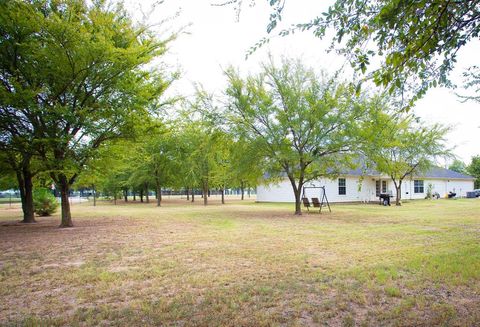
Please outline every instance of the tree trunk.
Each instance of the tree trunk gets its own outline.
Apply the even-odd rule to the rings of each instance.
[[[132,190],[133,194],[133,201],[136,201],[136,191],[134,190]]]
[[[162,201],[161,194],[161,186],[159,181],[157,179],[156,181],[156,189],[157,201],[157,205],[158,207],[161,206],[161,199]]]
[[[69,227],[73,227],[73,223],[72,221],[70,208],[69,197],[69,184],[65,175],[61,175],[59,178],[59,184],[61,192],[61,223],[59,227],[64,228]]]
[[[224,204],[225,204],[225,200],[224,196],[225,194],[225,189],[224,186],[221,190],[221,203]]]
[[[297,187],[294,177],[289,176],[289,179],[291,183],[295,197],[295,215],[302,215],[301,206],[302,202],[301,197],[301,192],[303,184],[303,180],[299,180],[298,185]]]
[[[17,171],[16,173],[19,186],[21,200],[22,204],[23,218],[22,223],[35,223],[34,209],[33,200],[33,186],[32,179],[33,177],[28,167],[24,166],[21,171]]]
[[[298,189],[294,191],[295,195],[295,215],[302,215],[301,206],[302,202],[301,199],[300,188],[298,188]]]
[[[140,189],[140,202],[143,203],[144,201],[143,196],[144,198],[144,190],[142,189]]]
[[[208,187],[208,183],[207,181],[203,181],[202,186],[203,186],[202,190],[203,196],[203,200],[205,207],[208,203],[208,194],[209,190]]]
[[[250,186],[247,187],[248,196],[250,199],[251,195],[251,191]]]
[[[397,186],[397,183],[393,183],[395,184],[396,192],[396,206],[400,206],[402,205],[401,202],[401,186],[402,182],[400,181]]]
[[[149,203],[149,196],[148,183],[145,183],[145,191],[146,203]]]
[[[95,184],[92,184],[93,200],[93,206],[96,206],[96,193]]]
[[[117,192],[115,189],[114,194],[114,205],[118,204],[117,203]]]
[[[128,202],[128,189],[125,189],[123,190],[124,194],[124,201],[127,202]]]
[[[190,197],[189,193],[189,189],[187,186],[186,191],[187,201],[189,201]]]
[[[194,202],[195,191],[193,188],[192,191],[191,202]]]
[[[242,181],[240,186],[241,190],[241,200],[244,200],[244,188],[245,186],[243,181]]]

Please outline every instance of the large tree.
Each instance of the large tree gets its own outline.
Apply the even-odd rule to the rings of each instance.
[[[430,126],[411,115],[393,115],[382,108],[380,109],[364,127],[362,133],[367,141],[363,145],[363,149],[375,169],[380,173],[388,175],[393,182],[396,190],[396,205],[401,205],[401,197],[402,183],[407,177],[418,176],[427,171],[435,162],[439,157],[443,159],[451,154],[445,145],[445,136],[449,128],[437,124]],[[388,107],[388,102],[383,104]]]
[[[272,62],[265,64],[260,74],[243,78],[232,68],[226,72],[229,83],[227,91],[228,107],[232,114],[231,121],[238,129],[243,130],[246,137],[257,145],[262,153],[267,170],[274,177],[285,176],[289,179],[295,198],[295,214],[301,215],[301,189],[306,182],[322,177],[334,177],[344,167],[342,163],[348,162],[348,154],[356,147],[359,124],[365,112],[365,107],[360,98],[355,98],[353,89],[348,85],[317,75],[314,71],[303,66],[300,61],[284,59],[281,66],[277,66]]]
[[[61,189],[62,207],[62,227],[73,226],[68,198],[70,188],[83,168],[103,142],[130,134],[136,122],[148,116],[148,108],[155,108],[155,102],[171,81],[146,66],[155,59],[165,53],[168,40],[160,40],[143,25],[134,24],[121,6],[110,5],[103,1],[89,2],[82,0],[46,1],[25,1],[16,0],[0,2],[0,13],[1,96],[0,126],[3,142],[25,160],[32,156],[40,156],[55,183]],[[21,134],[14,136],[23,141],[23,146],[12,136],[17,131]]]
[[[219,104],[213,94],[210,94],[203,90],[198,88],[193,100],[185,102],[184,107],[181,111],[181,118],[174,124],[178,127],[176,133],[180,150],[177,155],[182,161],[179,169],[181,177],[179,178],[187,188],[201,188],[204,204],[208,205],[208,197],[211,189],[216,188],[220,189],[222,193],[222,202],[224,202],[224,192],[225,188],[231,181],[232,174],[230,154],[233,138],[227,133],[224,116],[221,111]]]

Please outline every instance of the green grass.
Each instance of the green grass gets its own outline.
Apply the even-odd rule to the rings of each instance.
[[[11,325],[140,325],[260,326],[285,325],[393,326],[442,325],[472,326],[480,323],[480,200],[413,201],[401,207],[386,207],[375,205],[334,205],[332,213],[292,216],[292,205],[231,201],[221,206],[216,198],[208,208],[172,197],[159,209],[153,204],[128,203],[115,206],[103,201],[96,208],[89,203],[73,204],[75,229],[58,229],[59,217],[39,218],[39,224],[25,226],[14,222],[21,219],[20,208],[0,207],[0,324]]]
[[[21,199],[20,198],[16,198],[12,197],[13,198],[6,197],[4,198],[0,198],[0,203],[7,203],[5,204],[14,203],[20,203],[21,201]]]

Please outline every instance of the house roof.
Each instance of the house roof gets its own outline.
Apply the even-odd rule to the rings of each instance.
[[[456,172],[456,171],[451,170],[439,167],[434,167],[429,170],[420,176],[419,177],[433,178],[452,179],[476,179],[472,176],[468,175]]]
[[[426,178],[451,179],[475,179],[474,177],[451,170],[445,168],[437,167],[432,167],[427,171],[413,177]],[[361,176],[378,176],[382,175],[378,171],[371,169],[367,169],[365,170],[361,168],[356,168],[358,169],[353,169],[346,172],[346,175]]]
[[[461,179],[474,180],[474,177],[441,167],[433,167],[425,172],[412,177],[421,178],[425,178],[448,179]],[[381,173],[373,169],[367,168],[358,167],[360,168],[351,169],[340,175],[359,176],[367,176],[378,177],[386,175]],[[264,179],[267,179],[271,177],[269,173],[265,173],[263,176]],[[281,173],[279,176],[286,177],[286,173]]]

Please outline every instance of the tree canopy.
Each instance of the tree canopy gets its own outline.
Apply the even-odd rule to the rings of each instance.
[[[1,104],[0,111],[0,127],[2,131],[2,147],[13,151],[27,162],[33,156],[39,156],[62,194],[62,226],[72,226],[68,197],[69,189],[80,172],[103,142],[130,134],[137,122],[148,118],[149,109],[156,108],[156,103],[172,80],[160,70],[147,69],[147,64],[166,53],[166,45],[171,39],[160,40],[144,26],[133,23],[126,12],[120,5],[114,6],[101,1],[90,4],[83,0],[72,0],[61,2],[40,1],[26,2],[17,0],[0,2],[0,27],[1,78],[3,86],[0,91]]]
[[[467,174],[467,165],[462,161],[458,159],[456,159],[449,165],[448,169],[464,174]]]
[[[450,155],[450,151],[445,144],[445,136],[449,129],[439,124],[429,126],[412,115],[397,114],[393,115],[388,109],[388,102],[383,101],[379,103],[379,110],[372,118],[363,131],[366,141],[363,146],[363,150],[373,167],[377,171],[390,177],[394,184],[396,191],[396,205],[401,205],[402,184],[406,177],[420,176],[436,163],[436,160]]]
[[[391,92],[399,90],[402,92],[411,91],[409,105],[424,95],[427,89],[438,85],[451,86],[449,74],[456,64],[458,51],[472,40],[478,40],[480,31],[480,0],[467,1],[433,0],[407,1],[392,0],[378,1],[338,0],[325,11],[314,16],[310,21],[298,23],[286,28],[280,28],[285,9],[294,1],[273,0],[269,2],[272,10],[267,28],[267,34],[279,29],[278,34],[284,36],[300,31],[310,31],[319,38],[326,38],[328,29],[333,29],[332,48],[347,56],[354,68],[364,73],[378,85],[386,86]],[[250,50],[252,51],[267,42],[269,38],[263,38]],[[242,4],[242,0],[232,0],[224,4],[234,4],[240,9]],[[381,62],[380,66],[375,66],[377,61]]]
[[[311,69],[304,67],[300,61],[284,59],[278,67],[272,62],[264,64],[260,74],[243,79],[233,67],[226,72],[229,82],[227,93],[229,98],[227,102],[231,115],[230,120],[244,135],[251,142],[255,144],[264,159],[266,171],[273,177],[286,176],[290,180],[296,201],[295,214],[301,214],[300,199],[302,187],[306,182],[321,177],[334,177],[348,160],[356,145],[359,125],[365,114],[365,107],[360,99],[354,97],[355,91],[346,83],[339,83],[325,76],[319,76]]]

